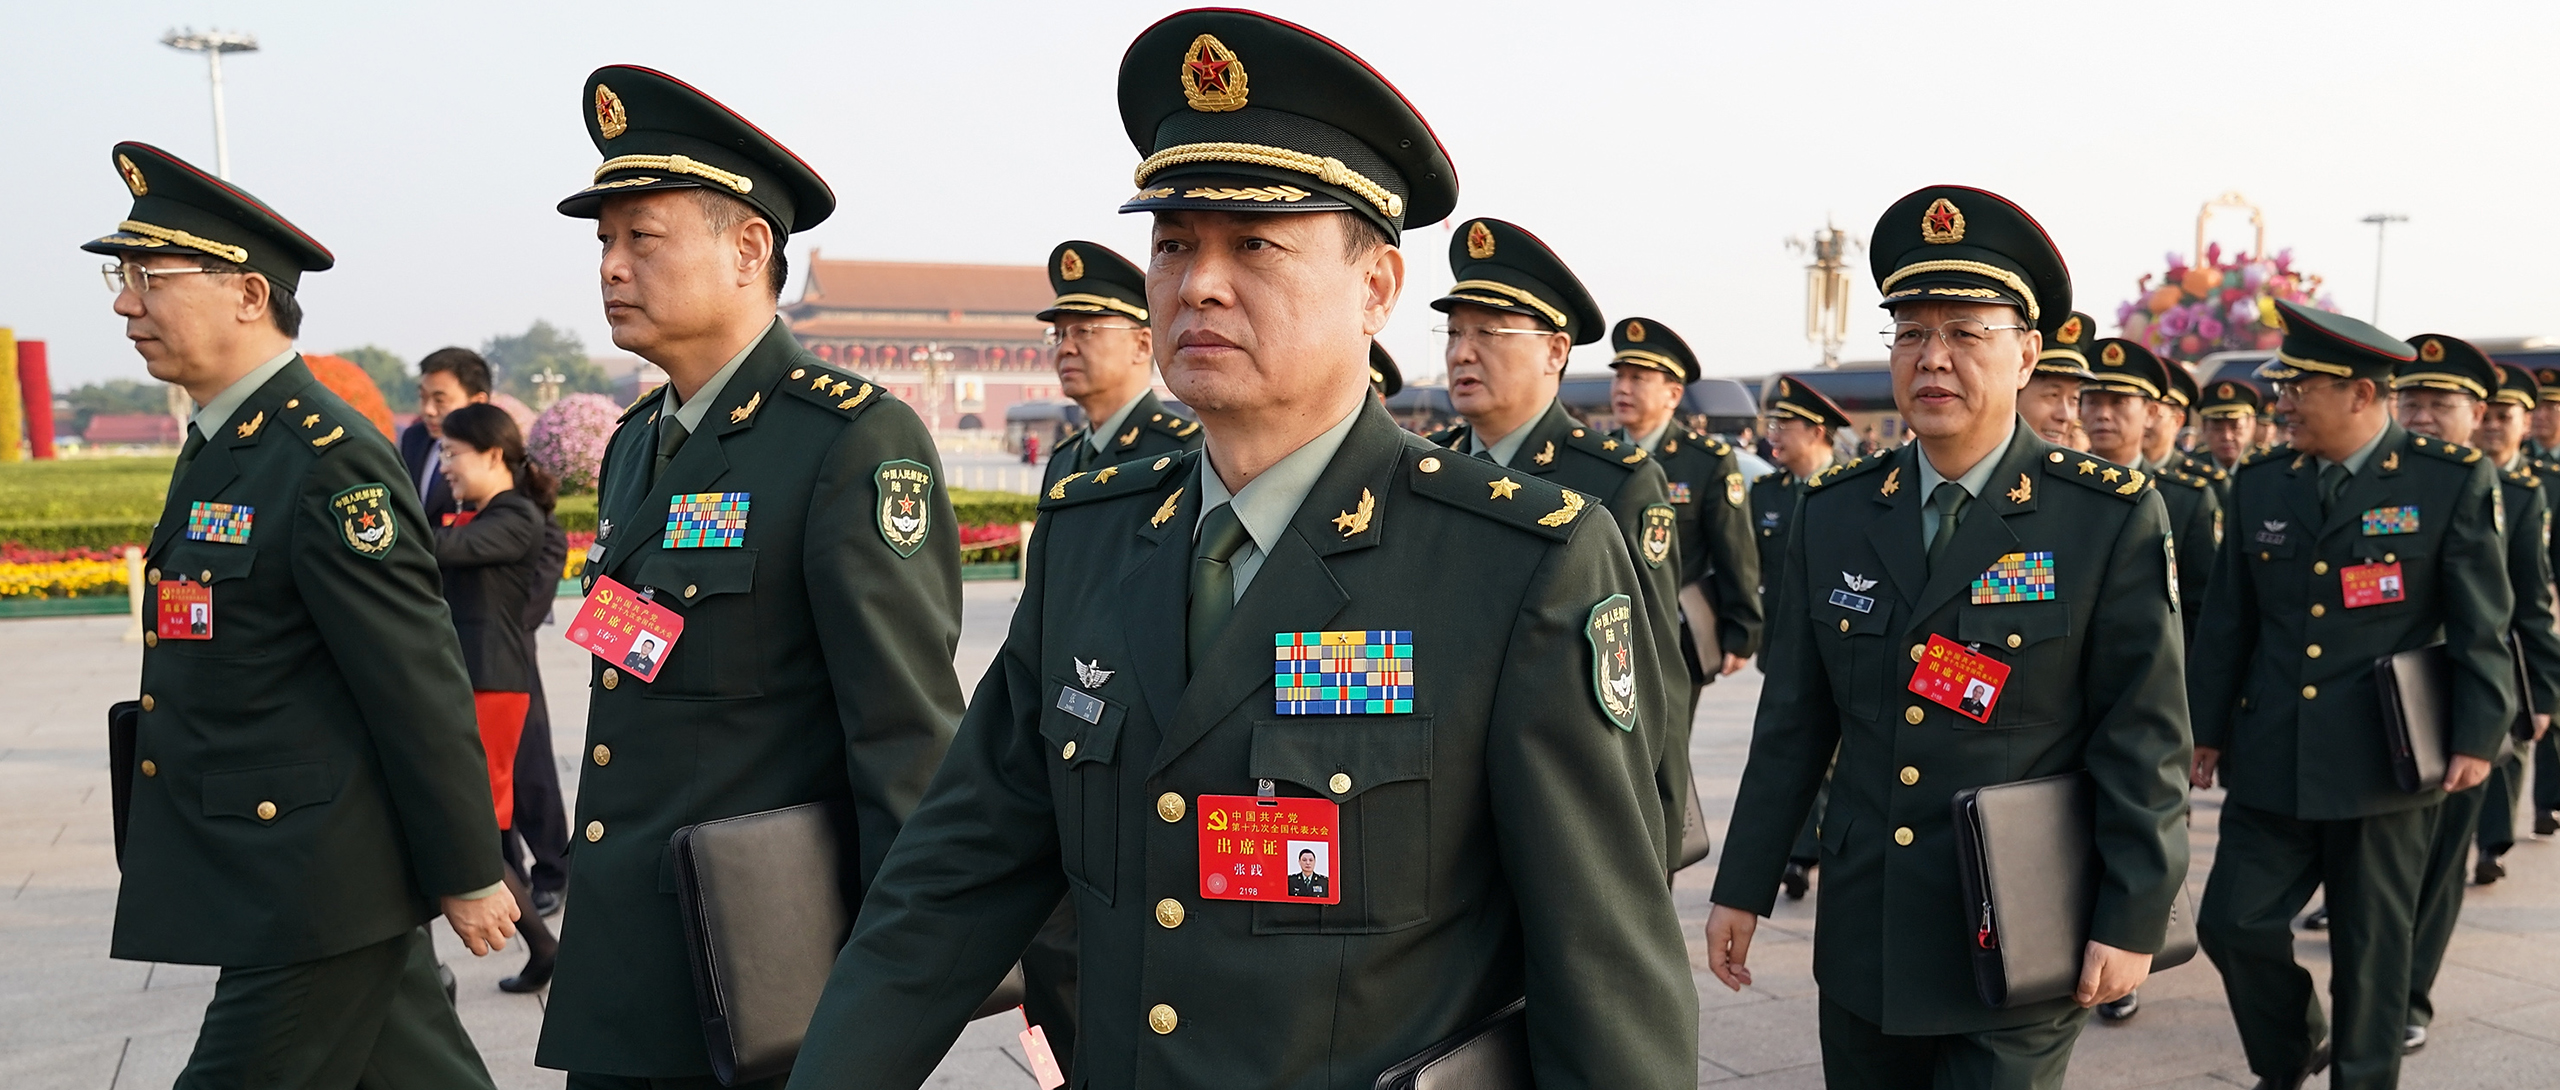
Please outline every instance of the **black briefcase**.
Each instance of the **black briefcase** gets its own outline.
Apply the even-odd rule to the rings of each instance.
[[[1959,791],[1952,797],[1962,891],[1973,915],[1974,931],[1970,947],[1978,994],[1993,1009],[2009,1009],[2072,996],[2080,979],[2099,877],[2094,841],[2093,788],[2084,771]],[[2154,972],[2191,961],[2197,949],[2193,908],[2183,882],[2173,900],[2164,948],[2152,958]]]
[[[1534,1090],[1525,1032],[1525,998],[1516,1000],[1481,1021],[1380,1073],[1374,1084],[1375,1090]]]
[[[2373,669],[2386,748],[2398,786],[2405,792],[2422,793],[2442,785],[2449,764],[2450,662],[2443,645],[2439,643],[2374,660]]]
[[[1675,873],[1703,860],[1712,853],[1712,845],[1699,799],[1694,775],[1689,782],[1681,832],[1681,841],[1672,869]]]
[[[114,703],[108,711],[108,738],[113,842],[117,861],[121,866],[129,826],[134,776],[137,760],[140,705],[138,699]]]
[[[861,899],[858,835],[851,807],[841,802],[818,802],[689,825],[673,833],[678,899],[699,1011],[715,1075],[724,1086],[788,1073],[821,994],[850,931]],[[1023,987],[1018,964],[972,1019],[1020,1005]]]

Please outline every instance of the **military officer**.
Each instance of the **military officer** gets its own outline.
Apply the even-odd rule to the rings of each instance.
[[[1083,954],[1075,1086],[1368,1087],[1383,1070],[1526,996],[1525,1058],[1540,1086],[1692,1087],[1697,1009],[1659,852],[1648,839],[1662,835],[1642,721],[1680,708],[1637,675],[1654,646],[1633,558],[1597,502],[1534,475],[1433,447],[1398,429],[1370,393],[1365,356],[1403,287],[1399,231],[1450,213],[1457,175],[1427,125],[1377,72],[1313,32],[1246,11],[1190,11],[1151,26],[1124,55],[1118,83],[1124,123],[1143,160],[1127,211],[1154,213],[1148,300],[1167,384],[1203,421],[1207,446],[1069,483],[1047,506],[1012,627],[928,796],[897,841],[813,1019],[794,1079],[798,1087],[917,1087],[1062,891],[1077,897]],[[1319,847],[1333,904],[1292,903],[1281,877],[1305,841]],[[1346,695],[1326,673],[1349,673],[1380,688]],[[1249,831],[1294,824],[1301,843]]]
[[[2527,467],[2502,429],[2499,447],[2478,447],[2499,474],[2507,576],[2515,607],[2508,630],[2525,660],[2527,731],[2549,725],[2548,709],[2560,702],[2560,636],[2554,629],[2552,576],[2544,546],[2549,513],[2540,478]],[[2502,804],[2511,816],[2515,799],[2502,793],[2506,760],[2500,759],[2490,778],[2470,789],[2448,795],[2438,809],[2435,833],[2418,892],[2405,1050],[2424,1047],[2432,1019],[2431,989],[2464,902],[2465,867],[2474,839],[2482,835],[2485,810]],[[2494,397],[2505,423],[2520,415],[2512,400],[2531,404],[2530,386],[2512,393],[2500,372],[2512,370],[2528,384],[2521,370],[2502,368],[2468,342],[2431,333],[2412,338],[2418,358],[2399,365],[2392,380],[2400,424],[2415,434],[2458,445],[2473,445]],[[2478,872],[2484,885],[2503,875],[2495,853],[2484,843]]]
[[[2519,619],[2526,615],[2532,597],[2520,572],[2549,567],[2549,518],[2537,524],[2524,516],[2515,488],[2521,478],[2536,482],[2546,513],[2560,484],[2560,467],[2530,459],[2523,450],[2530,412],[2539,402],[2539,384],[2526,368],[2498,365],[2499,386],[2494,390],[2474,440],[2487,457],[2499,466],[2510,540],[2508,554]],[[2514,813],[2525,792],[2525,754],[2548,733],[2549,715],[2560,699],[2545,700],[2546,694],[2532,693],[2532,740],[2522,742],[2493,768],[2479,820],[2477,843],[2479,854],[2473,881],[2488,885],[2507,876],[2501,857],[2516,843]],[[2530,569],[2515,549],[2518,536],[2547,543],[2541,557]]]
[[[2250,383],[2225,379],[2217,381],[2200,399],[2197,414],[2200,418],[2198,429],[2208,463],[2222,476],[2214,478],[2225,510],[2230,509],[2232,476],[2249,457],[2264,448],[2260,441],[2264,404],[2261,393]]]
[[[2543,367],[2533,371],[2539,394],[2529,422],[2531,435],[2524,447],[2526,457],[2542,464],[2536,472],[2544,478],[2554,508],[2560,508],[2560,367]],[[2560,736],[2547,732],[2533,744],[2531,799],[2534,832],[2545,837],[2560,832]],[[2554,538],[2552,557],[2555,570],[2560,570],[2560,538]]]
[[[1742,668],[1757,650],[1762,621],[1759,560],[1746,507],[1748,487],[1731,443],[1693,431],[1674,419],[1688,385],[1699,376],[1697,359],[1679,335],[1658,320],[1629,317],[1614,325],[1611,396],[1617,439],[1648,453],[1666,476],[1666,493],[1674,512],[1680,566],[1678,600],[1684,623],[1680,632],[1683,659],[1689,673],[1691,707],[1701,687]]]
[[[2495,471],[2475,450],[2411,433],[2388,418],[2380,385],[2417,350],[2359,320],[2278,301],[2285,332],[2279,353],[2257,375],[2276,384],[2276,409],[2293,422],[2294,441],[2250,460],[2237,477],[2233,518],[2194,651],[2195,787],[2225,783],[2218,852],[2197,917],[2202,948],[2219,967],[2250,1065],[2264,1086],[2288,1090],[2335,1059],[2332,1087],[2384,1087],[2395,1083],[2405,1034],[2414,906],[2442,792],[2467,790],[2484,779],[2515,704],[2504,637],[2512,601],[2500,533]],[[2441,641],[2451,665],[2449,722],[2453,752],[2444,783],[2409,793],[2394,782],[2372,670],[2375,659]],[[2335,1033],[2325,1025],[2307,973],[2293,959],[2290,919],[2318,885],[2327,887]]]
[[[2541,460],[2560,460],[2560,367],[2535,368],[2534,375],[2540,391],[2539,399],[2530,419],[2530,435],[2525,448],[2527,456]]]
[[[611,581],[681,619],[649,676],[595,660],[569,900],[580,907],[564,935],[535,1062],[568,1071],[575,1088],[707,1087],[714,1085],[670,873],[668,839],[680,826],[821,800],[843,804],[858,825],[859,878],[869,880],[944,752],[962,703],[951,664],[960,610],[955,526],[934,447],[918,416],[871,381],[821,365],[775,316],[787,233],[813,228],[834,210],[834,194],[811,168],[741,116],[677,79],[642,67],[606,66],[587,77],[580,102],[589,135],[604,158],[590,184],[559,203],[562,214],[596,221],[605,312],[617,346],[664,368],[670,382],[632,405],[608,444],[599,481],[599,537],[586,565],[592,589]]]
[[[2208,460],[2178,446],[2200,395],[2189,364],[2163,355],[2160,359],[2166,384],[2154,407],[2151,422],[2143,434],[2144,468],[2156,472],[2175,470],[2211,479],[2212,466]]]
[[[2056,328],[2053,339],[2040,353],[2031,378],[2018,397],[2019,413],[2036,433],[2050,443],[2081,450],[2087,436],[2078,418],[2079,392],[2091,378],[2085,347],[2096,337],[2096,324],[2090,316],[2074,311]]]
[[[2126,995],[2146,976],[2186,869],[2186,717],[2166,514],[2147,473],[2054,446],[2022,423],[2015,405],[2049,333],[2070,314],[2068,269],[2041,227],[2012,203],[1980,189],[1937,185],[1895,201],[1872,232],[1872,268],[1895,323],[1887,333],[1897,405],[1918,440],[1898,450],[1833,468],[1806,488],[1772,612],[1769,669],[1707,923],[1707,967],[1730,988],[1749,985],[1748,946],[1837,743],[1837,766],[1821,833],[1825,879],[1814,956],[1826,1077],[1832,1086],[2058,1087],[2088,1007]],[[1961,789],[2076,771],[2094,781],[2102,874],[2075,996],[1998,1011],[1978,999],[1971,960],[1976,914],[1961,896],[1950,797]],[[1957,685],[1931,698],[1909,687],[1924,669],[1995,686],[1986,712],[1970,710]]]
[[[2094,381],[2083,388],[2081,417],[2090,439],[2090,454],[2151,470],[2173,529],[2179,562],[2175,566],[2182,604],[2201,603],[2225,528],[2219,493],[2211,480],[2185,472],[2180,453],[2172,448],[2165,456],[2145,452],[2146,439],[2164,428],[2173,436],[2182,413],[2169,401],[2173,388],[2172,365],[2136,342],[2107,337],[2096,342],[2097,359],[2093,365]],[[2179,610],[2182,638],[2192,641],[2197,615],[2193,607]]]
[[[81,247],[106,256],[116,311],[153,377],[183,388],[197,406],[146,556],[147,609],[135,765],[117,770],[130,784],[111,957],[223,967],[179,1086],[352,1087],[371,1076],[393,1085],[488,1087],[492,1081],[443,992],[425,923],[440,911],[476,955],[503,946],[517,911],[503,891],[494,812],[468,684],[419,500],[387,438],[318,381],[292,346],[303,315],[296,296],[302,274],[332,267],[330,252],[256,198],[157,148],[121,142],[110,157],[134,203],[116,230]]]
[[[1797,504],[1806,483],[1814,480],[1834,462],[1832,435],[1853,425],[1846,413],[1828,397],[1798,381],[1781,376],[1773,386],[1765,421],[1772,453],[1780,468],[1753,480],[1749,502],[1756,524],[1764,607],[1773,602]],[[1819,824],[1827,802],[1829,783],[1827,775],[1781,875],[1781,889],[1791,899],[1801,899],[1810,888],[1811,873],[1820,862]],[[1768,669],[1764,648],[1763,671]]]
[[[1448,294],[1429,304],[1449,317],[1437,330],[1445,336],[1449,396],[1463,423],[1433,437],[1443,446],[1596,498],[1620,528],[1643,583],[1647,617],[1657,622],[1660,657],[1647,676],[1670,693],[1694,692],[1698,671],[1681,652],[1682,543],[1664,469],[1643,447],[1573,418],[1557,397],[1571,346],[1598,341],[1607,325],[1597,305],[1569,267],[1535,235],[1505,220],[1471,219],[1450,238],[1449,261],[1455,281]],[[1692,784],[1687,761],[1688,717],[1676,715],[1647,726],[1659,754],[1658,783],[1670,831],[1682,828]],[[1676,862],[1677,843],[1664,844],[1666,864]],[[1720,620],[1707,624],[1724,639]]]
[[[1167,409],[1154,393],[1153,347],[1144,295],[1144,274],[1120,255],[1096,243],[1074,240],[1057,245],[1048,259],[1048,273],[1056,299],[1034,317],[1053,324],[1046,338],[1053,348],[1061,392],[1082,408],[1089,423],[1059,444],[1048,461],[1041,488],[1044,493],[1069,474],[1093,472],[1106,466],[1197,448],[1200,425]]]

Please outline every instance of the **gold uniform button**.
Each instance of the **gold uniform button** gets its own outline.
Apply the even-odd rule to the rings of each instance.
[[[2325,561],[2316,561],[2313,568],[2315,574],[2325,574],[2330,569]]]
[[[141,698],[140,702],[142,710],[148,712],[154,710],[156,706],[156,700],[152,695],[146,693]]]
[[[609,765],[612,755],[611,751],[606,744],[596,744],[592,750],[592,759],[598,767]]]
[[[2396,562],[2396,553],[2385,552],[2384,563],[2388,564]]]
[[[1062,748],[1061,752],[1062,760],[1072,760],[1078,749],[1077,741],[1069,740]]]
[[[1441,467],[1440,459],[1435,456],[1423,458],[1416,466],[1424,474],[1436,473]]]
[[[1915,725],[1922,723],[1925,714],[1922,708],[1915,704],[1906,708],[1904,716],[1907,723]]]
[[[199,582],[210,583],[212,574],[208,568],[200,572]]]
[[[1914,833],[1912,829],[1906,826],[1897,828],[1893,835],[1896,844],[1902,846],[1908,846],[1914,841]]]
[[[1169,1034],[1178,1027],[1178,1013],[1170,1005],[1158,1004],[1149,1009],[1148,1022],[1151,1029],[1160,1035]]]
[[[1925,645],[1921,644],[1913,644],[1910,649],[1909,655],[1912,661],[1919,662],[1923,657],[1925,650]]]
[[[1850,621],[1844,617],[1838,623],[1838,629],[1843,633],[1847,633],[1850,629]]]
[[[1345,794],[1351,789],[1352,779],[1348,774],[1339,772],[1329,777],[1328,786],[1334,794]]]
[[[1177,793],[1168,792],[1161,794],[1157,802],[1157,810],[1162,820],[1168,823],[1181,821],[1186,811],[1186,803],[1183,797]]]
[[[2310,615],[2315,618],[2321,617],[2325,615],[2325,605],[2320,603],[2315,603],[2310,608]]]
[[[603,672],[600,678],[600,684],[607,690],[615,689],[618,685],[619,675],[614,668],[608,667]]]
[[[1185,919],[1185,909],[1178,900],[1167,898],[1159,901],[1155,907],[1155,917],[1161,926],[1168,929],[1179,927]]]
[[[2318,694],[2318,690],[2316,686],[2310,685],[2305,685],[2301,691],[2302,697],[2307,700],[2312,700],[2317,698]]]
[[[2306,649],[2306,653],[2307,657],[2314,659],[2321,657],[2322,653],[2322,649],[2321,645],[2315,643],[2310,645]]]
[[[1916,785],[1920,780],[1920,771],[1914,766],[1905,766],[1900,770],[1899,777],[1901,783],[1907,786]]]
[[[2049,452],[2048,461],[2055,463],[2060,463],[2065,460],[2065,456],[2059,451]]]
[[[688,584],[684,591],[684,597],[689,598],[695,597],[698,592],[698,585],[692,584]]]
[[[140,769],[145,778],[156,777],[157,769],[156,763],[147,759],[140,763]]]
[[[2022,646],[2022,638],[2020,634],[2012,633],[2006,639],[2006,645],[2013,650]]]
[[[260,820],[272,820],[278,815],[278,807],[271,801],[261,801],[254,810]]]
[[[590,843],[598,842],[604,837],[604,827],[601,821],[591,821],[586,826],[584,836]]]
[[[161,581],[161,571],[155,567],[148,570],[146,574],[146,582],[152,584],[156,584]]]
[[[156,647],[157,639],[156,632],[146,631],[144,637],[144,641],[147,647]]]
[[[2266,561],[2271,559],[2271,552],[2263,551],[2259,554],[2262,561]]]

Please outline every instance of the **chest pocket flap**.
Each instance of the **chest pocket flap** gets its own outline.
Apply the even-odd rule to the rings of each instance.
[[[1856,593],[1837,588],[1815,588],[1810,592],[1816,596],[1809,608],[1817,631],[1835,636],[1883,636],[1890,632],[1894,603],[1880,596],[1881,587],[1872,587],[1864,593]],[[1848,603],[1862,602],[1870,608],[1862,612],[1851,605],[1827,600],[1836,592]]]
[[[1093,696],[1053,680],[1053,695],[1042,715],[1039,729],[1050,755],[1071,769],[1090,764],[1112,764],[1116,758],[1116,748],[1127,712],[1127,705]],[[1098,708],[1097,718],[1090,721],[1065,706],[1091,701],[1086,707]],[[1065,749],[1070,743],[1076,747],[1071,755]]]
[[[232,771],[208,772],[202,780],[202,808],[205,816],[244,818],[262,822],[273,820],[302,807],[328,802],[335,796],[335,786],[327,764],[315,762]]]
[[[1255,723],[1248,771],[1253,778],[1285,781],[1310,789],[1320,797],[1341,801],[1390,783],[1429,779],[1431,774],[1431,716],[1345,717],[1268,720]]]
[[[2015,651],[2067,635],[2069,628],[2068,603],[2058,600],[2029,602],[1970,605],[1959,610],[1957,621],[1957,640],[1962,643],[1982,645],[1986,649]]]
[[[644,559],[637,573],[640,582],[689,606],[720,595],[747,593],[753,586],[757,550],[749,548],[700,548],[657,551]]]
[[[257,551],[254,546],[183,542],[170,548],[158,564],[167,579],[184,579],[213,584],[247,577],[253,569]]]

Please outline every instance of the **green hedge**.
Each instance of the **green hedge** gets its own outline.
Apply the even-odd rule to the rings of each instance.
[[[148,541],[153,522],[151,518],[109,518],[0,522],[0,542],[14,542],[33,549],[56,550],[78,547],[113,549],[127,544],[140,545]]]

